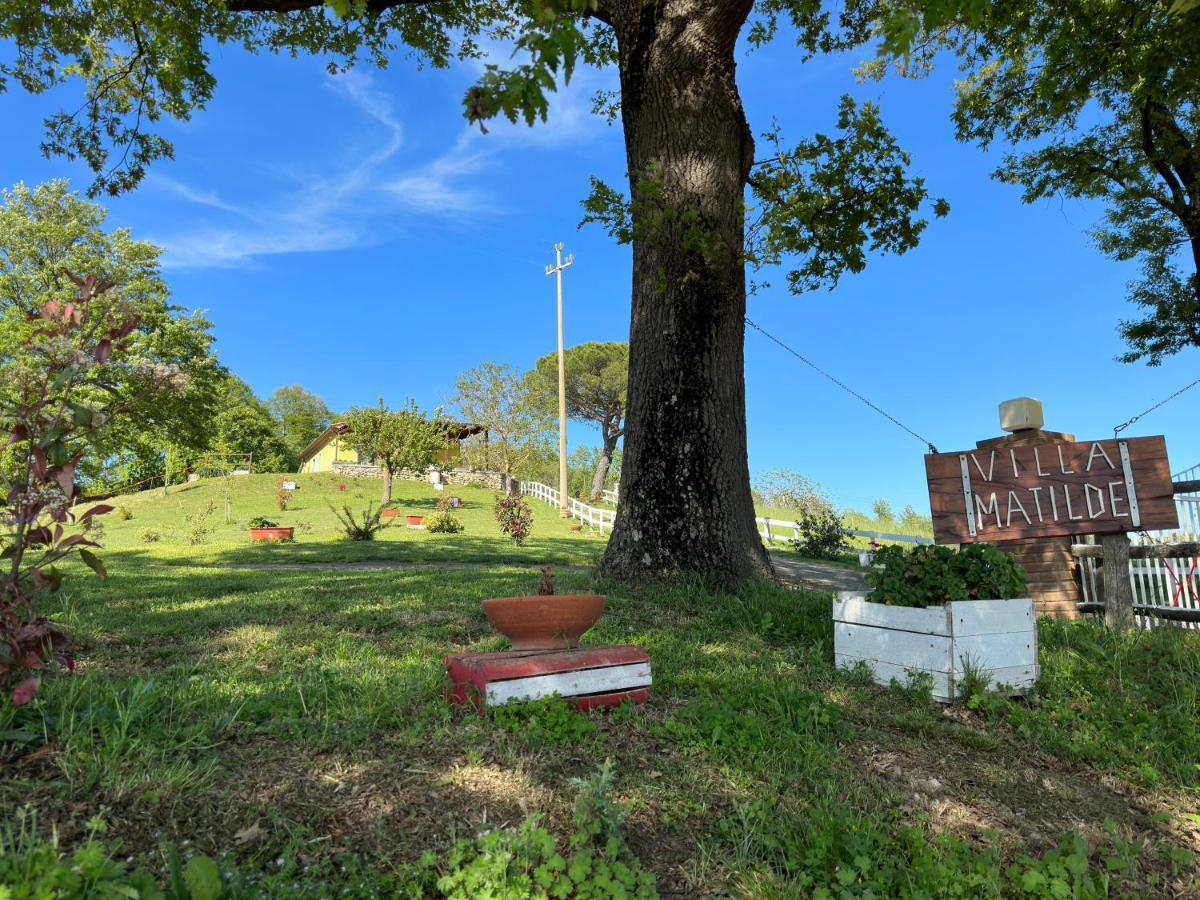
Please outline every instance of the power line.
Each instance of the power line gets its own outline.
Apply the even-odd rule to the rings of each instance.
[[[782,341],[766,331],[747,316],[744,321],[751,327],[833,383],[860,401],[927,446],[930,452],[936,454],[938,450],[933,443],[865,397],[851,388]]]
[[[1200,383],[1200,378],[1178,390],[1174,393],[1140,413],[1132,417],[1123,423],[1114,428],[1114,437],[1143,417],[1156,410],[1173,400]]]

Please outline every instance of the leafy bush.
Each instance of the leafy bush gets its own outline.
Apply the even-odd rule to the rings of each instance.
[[[499,497],[496,502],[494,513],[503,533],[507,534],[515,545],[521,545],[528,536],[532,526],[532,512],[528,504],[523,497],[512,495]]]
[[[896,545],[882,547],[875,555],[876,568],[865,576],[873,589],[869,600],[890,605],[920,607],[934,606],[949,600],[988,599],[1005,599],[1023,596],[1026,588],[1024,571],[1010,555],[991,545],[978,543],[964,546],[960,551],[934,544],[906,549]]]
[[[427,531],[433,533],[461,533],[464,529],[464,525],[460,520],[448,511],[439,511],[423,518],[423,523]]]
[[[185,538],[190,545],[200,545],[206,543],[214,528],[210,520],[216,509],[216,503],[211,499],[205,508],[195,513],[184,516],[185,530]]]
[[[837,560],[849,548],[848,539],[851,535],[841,516],[830,507],[812,512],[801,510],[797,522],[802,537],[789,541],[797,551],[807,557],[817,559]]]
[[[133,512],[126,506],[122,505],[117,507],[117,514],[122,521],[130,521],[133,517]]]
[[[884,498],[878,498],[873,502],[872,509],[873,513],[876,519],[886,521],[894,520],[894,512],[889,502]]]
[[[597,898],[650,898],[656,896],[654,875],[644,869],[625,843],[621,828],[624,812],[611,798],[612,766],[607,761],[594,778],[575,782],[581,789],[573,811],[573,830],[566,848],[560,850],[554,836],[531,817],[515,828],[501,827],[487,830],[475,837],[459,839],[440,861],[431,851],[420,860],[436,879],[434,885],[427,885],[424,894],[466,900],[477,898]]]
[[[19,314],[20,326],[10,333],[0,360],[4,389],[0,394],[0,446],[4,446],[4,464],[0,469],[0,557],[5,561],[0,576],[0,690],[9,695],[14,705],[26,704],[39,690],[41,673],[57,663],[70,666],[64,630],[37,613],[37,607],[59,591],[63,578],[54,565],[76,555],[103,578],[105,568],[89,548],[97,546],[98,529],[87,530],[95,518],[113,510],[109,505],[93,505],[77,518],[73,506],[78,464],[99,430],[129,405],[168,385],[179,374],[164,367],[162,378],[150,377],[138,397],[102,390],[117,382],[128,337],[139,323],[131,308],[117,296],[104,297],[114,284],[61,272],[77,288],[71,299],[60,290],[43,294],[27,316]],[[75,522],[82,526],[76,534],[64,527]]]
[[[60,900],[85,900],[104,897],[155,898],[169,897],[173,900],[197,900],[220,897],[222,893],[222,875],[216,863],[207,856],[195,855],[182,867],[172,847],[167,854],[171,870],[165,895],[153,875],[143,871],[130,872],[115,858],[115,850],[96,837],[108,828],[98,816],[88,820],[88,835],[69,856],[60,849],[56,830],[46,839],[38,833],[36,815],[26,807],[16,813],[16,827],[8,823],[0,832],[0,899],[31,900],[54,897]]]
[[[286,511],[292,498],[292,490],[281,489],[277,491],[276,498],[277,505],[280,511]]]
[[[144,543],[158,543],[161,539],[161,532],[156,529],[150,528],[145,528],[140,530],[138,535],[140,540]]]
[[[263,529],[279,527],[278,522],[263,516],[257,516],[249,520],[248,527],[252,529]]]
[[[374,540],[376,533],[390,526],[392,522],[384,522],[382,518],[383,512],[383,507],[375,508],[373,503],[368,503],[367,507],[361,514],[361,521],[355,518],[355,514],[348,505],[344,505],[340,511],[331,504],[329,506],[342,528],[346,539],[353,541],[370,541]]]
[[[492,708],[492,714],[496,723],[511,733],[523,736],[532,746],[569,746],[587,743],[597,736],[597,726],[593,720],[557,695],[526,702],[512,702]]]

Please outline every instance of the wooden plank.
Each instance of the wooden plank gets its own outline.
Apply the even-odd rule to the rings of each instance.
[[[970,666],[989,669],[1016,666],[1034,666],[1037,662],[1034,631],[1032,627],[1025,631],[1000,634],[978,634],[960,638],[955,635],[953,647],[952,670],[961,674]]]
[[[894,606],[868,602],[864,593],[841,591],[833,602],[833,621],[894,629],[923,634],[949,635],[950,631],[944,606],[923,608]]]
[[[487,683],[485,695],[488,706],[500,705],[514,700],[537,699],[555,694],[566,697],[622,691],[649,686],[651,682],[651,670],[649,662],[567,672],[559,672]]]
[[[1129,558],[1130,546],[1128,537],[1122,533],[1117,535],[1104,535],[1102,539],[1103,559],[1102,566],[1103,594],[1105,605],[1105,620],[1109,626],[1119,630],[1125,630],[1133,626],[1133,592],[1131,583]]]
[[[1049,444],[1001,445],[953,453],[927,455],[925,459],[935,537],[941,543],[961,543],[979,540],[1004,541],[1038,537],[1117,533],[1140,529],[1174,529],[1179,525],[1164,437],[1147,437]],[[1122,442],[1127,448],[1141,523],[1134,525],[1120,450]],[[970,534],[962,476],[963,459],[967,461],[976,534]]]
[[[908,685],[912,668],[884,661],[859,657],[844,653],[836,653],[835,664],[838,668],[852,668],[859,664],[864,664],[871,670],[874,682],[887,687],[894,678],[900,685]],[[944,671],[929,672],[932,678],[932,693],[934,698],[944,702],[954,699],[950,674]]]
[[[926,634],[835,621],[835,651],[862,658],[890,662],[900,666],[928,671],[950,672],[953,667],[951,661],[951,640],[949,636]]]
[[[1035,628],[1035,619],[1032,599],[999,599],[952,601],[948,604],[953,633],[956,643],[962,638],[976,635],[1001,634],[1014,632],[1029,633]]]

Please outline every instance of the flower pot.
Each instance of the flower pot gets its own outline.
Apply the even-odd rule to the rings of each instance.
[[[869,567],[873,565],[874,561],[874,551],[859,551],[858,554],[859,565],[863,567]]]
[[[865,663],[877,683],[887,685],[895,678],[903,684],[913,671],[930,674],[934,698],[947,703],[959,698],[962,678],[970,672],[986,677],[994,689],[1004,684],[1013,695],[1031,690],[1040,674],[1035,612],[1032,599],[987,599],[948,601],[941,605],[922,608],[894,606],[866,601],[866,594],[843,591],[833,602],[835,662],[840,669]]]
[[[603,612],[606,598],[600,595],[535,595],[485,599],[483,608],[493,627],[511,641],[513,650],[567,649],[578,646],[579,637],[590,628]]]
[[[461,498],[456,496],[452,496],[447,499],[451,508],[460,508],[463,506],[463,502]]]
[[[406,518],[406,524],[410,526],[422,526],[424,515],[419,515],[409,514]]]
[[[392,518],[397,516],[401,513],[398,509],[389,507],[387,507],[382,510],[382,517],[388,518]]]
[[[258,541],[293,540],[294,531],[294,527],[272,527],[268,528],[249,528],[252,541]]]

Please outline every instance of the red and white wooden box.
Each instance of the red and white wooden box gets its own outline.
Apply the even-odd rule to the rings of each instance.
[[[564,650],[515,651],[447,655],[445,661],[452,687],[449,695],[451,702],[472,702],[480,709],[513,701],[532,700],[556,694],[570,700],[580,709],[618,705],[627,700],[641,705],[648,699],[651,682],[651,663],[645,651],[635,646],[625,645]]]

